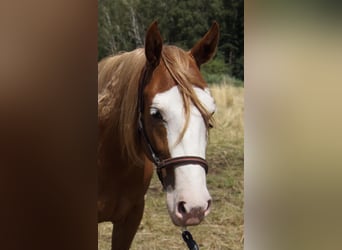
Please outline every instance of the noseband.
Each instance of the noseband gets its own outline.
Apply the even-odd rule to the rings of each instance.
[[[163,178],[162,173],[162,169],[173,168],[178,166],[190,164],[194,164],[202,166],[205,170],[206,174],[208,173],[208,164],[206,160],[200,157],[196,156],[185,156],[163,159],[162,160],[154,149],[148,136],[145,129],[143,119],[144,106],[143,91],[145,87],[151,78],[151,76],[153,71],[147,67],[145,67],[141,78],[139,82],[138,93],[138,129],[139,133],[143,139],[150,158],[153,162],[155,164],[158,177],[163,186],[164,186]]]

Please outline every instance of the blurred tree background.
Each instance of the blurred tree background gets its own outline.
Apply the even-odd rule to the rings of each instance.
[[[206,33],[214,20],[218,22],[220,26],[220,38],[218,50],[214,60],[204,65],[201,69],[204,76],[209,83],[216,82],[221,82],[223,77],[232,77],[238,79],[240,84],[243,85],[244,57],[244,5],[243,0],[188,0],[184,1],[178,0],[98,0],[98,60],[109,55],[117,53],[121,51],[129,51],[143,46],[146,30],[152,21],[157,20],[159,28],[165,43],[176,45],[186,50],[190,49],[195,43],[200,38]]]

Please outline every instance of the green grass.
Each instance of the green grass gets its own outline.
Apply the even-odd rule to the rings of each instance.
[[[243,149],[244,127],[243,120],[244,102],[243,97],[244,89],[226,84],[220,85],[211,85],[212,94],[215,99],[217,106],[217,111],[215,115],[216,124],[214,129],[210,130],[210,136],[207,151],[207,157],[209,164],[209,172],[207,178],[207,183],[208,189],[213,199],[213,203],[211,212],[200,225],[188,228],[201,249],[226,249],[239,250],[243,249],[243,170],[244,154]],[[131,249],[187,249],[187,248],[181,237],[181,230],[172,224],[167,211],[165,195],[162,191],[158,178],[154,175],[149,189],[146,196],[146,205],[143,219],[132,245]],[[99,250],[110,249],[111,235],[111,223],[103,223],[98,226],[99,234]]]

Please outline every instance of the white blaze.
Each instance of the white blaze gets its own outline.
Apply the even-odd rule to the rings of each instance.
[[[161,113],[165,122],[165,127],[167,131],[167,137],[169,149],[171,157],[190,156],[197,156],[205,159],[205,155],[207,140],[207,129],[202,116],[198,109],[192,103],[190,109],[190,116],[188,126],[184,135],[178,143],[179,136],[185,125],[185,114],[183,101],[177,85],[165,92],[160,93],[155,96],[152,103],[152,107],[158,109]],[[206,186],[206,176],[204,168],[198,165],[183,165],[175,168],[175,190],[168,186],[167,195],[167,199],[168,207],[171,217],[176,224],[177,222],[176,213],[178,202],[184,201],[186,210],[195,207],[207,208],[210,196]],[[211,97],[208,89],[204,90],[196,87],[194,89],[198,97],[202,104],[210,113],[215,111],[215,106],[213,98]]]

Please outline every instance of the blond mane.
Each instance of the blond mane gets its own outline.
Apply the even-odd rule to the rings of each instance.
[[[138,88],[140,77],[146,63],[144,49],[140,48],[130,52],[121,53],[121,54],[103,59],[99,64],[98,69],[98,119],[100,132],[99,143],[99,151],[105,142],[106,138],[113,137],[114,132],[117,136],[119,141],[115,142],[122,147],[122,153],[134,162],[140,165],[142,163],[141,146],[139,146],[139,140],[137,131],[138,107]],[[161,61],[165,66],[177,85],[183,98],[186,118],[186,123],[179,137],[178,142],[183,136],[188,125],[190,114],[190,106],[192,102],[198,108],[202,115],[207,126],[209,125],[211,116],[202,104],[195,93],[193,86],[206,87],[205,82],[200,74],[193,75],[190,69],[191,64],[189,60],[193,60],[188,53],[174,46],[164,46],[162,52]]]
[[[191,69],[191,60],[193,60],[191,54],[182,50],[175,46],[167,46],[163,48],[162,55],[162,60],[173,79],[176,83],[183,98],[186,120],[185,124],[176,143],[179,143],[183,137],[188,125],[190,114],[190,106],[192,102],[200,112],[205,122],[207,128],[213,123],[213,119],[212,114],[209,113],[198,98],[193,88],[195,86],[199,87],[203,89],[207,87],[205,81],[200,73],[194,74],[195,73],[193,69]]]

